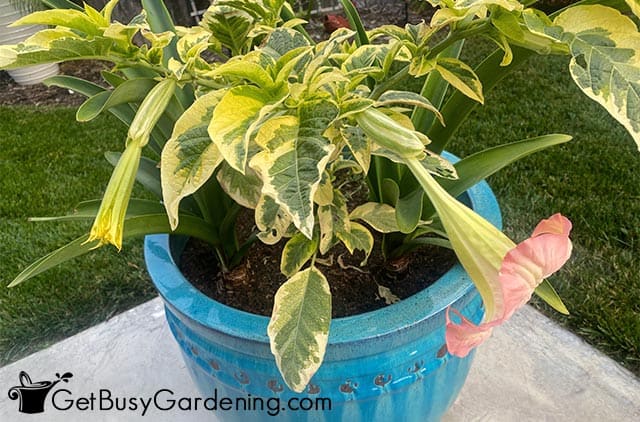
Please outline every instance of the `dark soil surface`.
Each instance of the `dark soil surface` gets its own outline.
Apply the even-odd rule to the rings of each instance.
[[[385,263],[379,249],[375,249],[366,266],[359,267],[364,255],[358,252],[352,256],[344,247],[336,247],[325,256],[328,266],[317,262],[317,267],[327,279],[332,292],[332,317],[337,318],[372,311],[390,305],[379,292],[380,287],[387,288],[400,299],[404,299],[426,288],[446,272],[456,261],[454,253],[448,249],[438,248],[424,248],[402,259]],[[270,316],[276,291],[287,280],[280,271],[280,256],[284,243],[268,246],[258,241],[249,249],[245,262],[225,275],[219,270],[213,248],[193,238],[187,245],[180,262],[180,268],[186,278],[205,294],[229,306],[256,314]]]
[[[83,103],[86,98],[82,95],[69,90],[54,86],[48,87],[43,84],[39,84],[22,86],[15,83],[6,72],[0,72],[0,105],[21,105],[44,106],[66,106],[73,107],[78,106]],[[107,63],[96,61],[75,61],[60,64],[60,74],[66,75],[75,76],[104,86],[104,82],[100,74],[101,71],[109,68]]]

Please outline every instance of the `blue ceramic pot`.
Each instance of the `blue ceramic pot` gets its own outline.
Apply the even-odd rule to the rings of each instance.
[[[267,333],[268,318],[230,308],[202,294],[183,277],[175,262],[185,243],[184,239],[154,234],[145,239],[145,257],[149,273],[166,304],[166,316],[172,331],[181,348],[186,364],[204,398],[212,398],[204,403],[208,409],[216,408],[216,417],[223,421],[272,420],[285,421],[423,421],[439,420],[457,396],[465,380],[474,355],[461,359],[447,354],[445,344],[445,309],[451,305],[478,324],[484,313],[479,295],[461,266],[456,265],[430,287],[396,304],[371,312],[333,320],[324,362],[303,394],[292,393],[284,384],[271,353]],[[465,201],[496,226],[501,227],[501,216],[495,197],[486,183],[482,182],[467,192]]]

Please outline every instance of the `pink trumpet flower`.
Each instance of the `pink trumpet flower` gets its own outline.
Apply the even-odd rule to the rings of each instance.
[[[560,214],[556,214],[548,219],[541,221],[535,229],[531,237],[522,242],[508,252],[502,261],[495,284],[497,288],[491,291],[500,296],[494,298],[494,303],[502,303],[501,312],[495,314],[492,319],[479,325],[475,325],[453,308],[453,312],[462,320],[460,324],[452,323],[448,308],[446,316],[446,342],[448,350],[454,356],[465,357],[471,350],[489,337],[494,327],[501,324],[512,316],[514,312],[528,302],[537,286],[546,278],[561,268],[571,255],[572,245],[568,235],[572,227],[570,221]]]

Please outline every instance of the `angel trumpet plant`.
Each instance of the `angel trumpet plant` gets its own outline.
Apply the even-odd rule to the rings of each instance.
[[[527,302],[536,288],[547,277],[559,269],[570,257],[572,246],[568,237],[571,227],[570,221],[558,213],[539,223],[533,233],[532,237],[517,245],[493,225],[450,195],[435,180],[424,168],[420,162],[409,158],[406,163],[433,203],[459,260],[479,291],[486,309],[485,322],[477,327],[455,310],[461,321],[460,325],[453,323],[447,310],[446,341],[449,352],[462,358],[488,337],[494,327],[503,323],[519,308]],[[562,312],[567,312],[560,300],[552,297],[548,302]]]

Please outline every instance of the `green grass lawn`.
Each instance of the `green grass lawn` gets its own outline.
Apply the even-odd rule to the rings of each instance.
[[[4,288],[25,266],[40,256],[77,237],[89,228],[88,224],[28,222],[27,217],[67,214],[79,201],[100,197],[110,175],[111,167],[102,157],[106,150],[122,151],[126,130],[115,118],[101,118],[89,124],[76,124],[73,110],[24,107],[0,107],[0,366],[102,321],[151,297],[154,292],[143,265],[140,241],[128,241],[120,254],[106,248],[61,266],[11,289]]]
[[[573,221],[574,256],[561,272],[551,279],[573,314],[569,318],[543,310],[639,374],[640,366],[640,155],[630,137],[608,114],[581,94],[568,77],[566,58],[542,57],[514,73],[502,86],[508,88],[487,94],[487,106],[478,110],[458,134],[450,149],[456,153],[466,155],[488,146],[552,132],[568,133],[576,137],[570,143],[539,153],[520,162],[490,179],[502,206],[507,233],[516,241],[526,238],[539,220],[560,211]],[[76,124],[72,109],[0,108],[0,286],[4,286],[32,260],[78,236],[89,225],[27,222],[26,217],[67,213],[79,201],[100,196],[109,177],[110,167],[102,157],[102,150],[121,150],[125,134],[121,124],[111,118],[101,118],[89,124]],[[107,318],[111,315],[150,298],[154,293],[143,267],[140,241],[128,241],[120,255],[108,247],[48,272],[14,289],[0,288],[0,364],[9,362]]]

